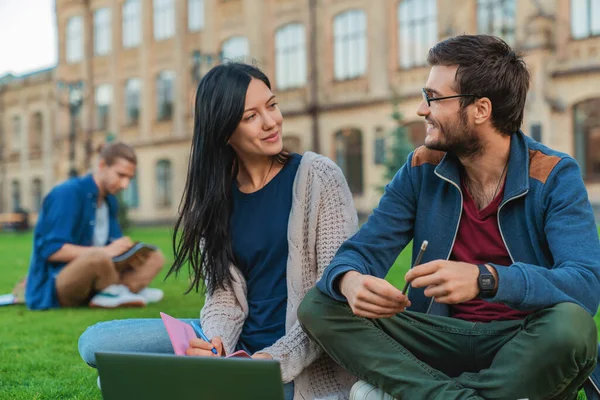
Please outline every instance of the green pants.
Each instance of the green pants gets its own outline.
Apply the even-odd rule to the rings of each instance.
[[[407,311],[386,319],[368,319],[355,316],[348,305],[330,298],[314,288],[306,295],[298,311],[298,317],[305,331],[315,341],[339,364],[357,377],[383,389],[398,399],[564,399],[574,398],[577,391],[594,369],[597,355],[597,331],[593,318],[580,306],[570,303],[563,303],[535,312],[522,321],[507,321],[484,323],[474,323],[452,318]]]

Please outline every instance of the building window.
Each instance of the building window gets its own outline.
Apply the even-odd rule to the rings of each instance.
[[[13,179],[12,184],[12,201],[13,211],[17,211],[21,209],[21,198],[20,185],[19,181]]]
[[[81,16],[75,16],[68,19],[66,27],[66,59],[67,63],[76,63],[82,61],[83,57],[83,20]]]
[[[96,113],[96,130],[105,130],[108,128],[110,115],[110,106],[112,102],[112,88],[110,84],[102,84],[96,87],[95,95]]]
[[[111,29],[111,14],[109,8],[102,8],[94,11],[94,53],[97,55],[107,55],[111,50],[111,42],[112,38]]]
[[[140,0],[127,0],[124,4],[122,10],[123,15],[122,18],[123,30],[122,39],[124,48],[130,48],[137,47],[141,41],[141,9]]]
[[[399,66],[402,68],[408,68],[426,65],[426,61],[428,50],[438,41],[437,22],[437,0],[404,0],[399,3],[397,13],[398,26],[399,60]]]
[[[170,38],[175,35],[175,6],[173,0],[154,0],[153,7],[154,5],[154,36],[156,40],[162,40]]]
[[[166,208],[170,207],[172,203],[171,199],[172,195],[172,183],[171,162],[168,160],[161,160],[157,162],[156,169],[156,179],[157,187],[156,199],[157,203],[156,203],[159,208]]]
[[[199,31],[203,29],[204,25],[204,0],[188,0],[188,29],[191,31]]]
[[[223,61],[244,61],[249,54],[249,48],[248,39],[243,36],[236,36],[228,39],[223,43],[221,51]]]
[[[32,212],[36,212],[40,211],[42,203],[43,197],[43,188],[41,179],[35,178],[32,182]]]
[[[576,105],[573,110],[574,122],[575,157],[581,168],[584,179],[589,180],[600,180],[600,98],[590,99]]]
[[[131,180],[129,185],[122,193],[122,198],[125,204],[128,208],[135,209],[139,208],[139,204],[138,183],[137,176],[133,176],[135,177]]]
[[[33,151],[40,151],[43,146],[43,116],[41,112],[35,112],[32,117],[32,127],[29,140],[31,149]]]
[[[14,116],[12,126],[13,124],[13,130],[12,147],[13,151],[17,152],[21,149],[22,127],[21,118],[18,116]]]
[[[570,6],[571,22],[571,34],[574,39],[580,39],[592,36],[600,35],[600,0],[571,0]]]
[[[383,127],[377,127],[375,132],[374,151],[374,161],[375,165],[381,165],[385,164],[386,158],[386,150],[385,146],[386,142],[386,136]]]
[[[336,80],[343,80],[356,78],[364,74],[366,70],[367,54],[366,25],[366,17],[364,11],[360,10],[350,10],[339,14],[334,19],[334,75]]]
[[[534,124],[532,124],[530,128],[530,134],[531,138],[538,142],[542,143],[542,125],[538,123]]]
[[[173,90],[175,74],[173,71],[162,71],[158,74],[156,87],[157,93],[157,120],[171,120],[173,109]]]
[[[302,150],[301,140],[298,136],[290,135],[285,135],[283,138],[283,146],[288,152],[301,154]]]
[[[478,32],[481,34],[487,34],[501,37],[506,43],[512,46],[515,44],[516,12],[515,7],[516,7],[515,0],[477,0],[477,6]]]
[[[304,25],[297,23],[292,23],[284,26],[277,30],[275,40],[276,83],[278,88],[282,90],[301,87],[305,85],[307,79],[306,62],[306,38]]]
[[[362,134],[360,130],[356,129],[345,129],[335,133],[335,146],[336,162],[343,172],[348,182],[350,189],[353,194],[363,194],[363,161]]]
[[[140,111],[140,100],[141,84],[141,80],[137,78],[133,78],[126,81],[125,88],[125,96],[126,118],[126,124],[129,126],[135,125],[138,123]]]

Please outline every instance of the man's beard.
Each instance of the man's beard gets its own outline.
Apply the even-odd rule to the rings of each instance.
[[[459,113],[458,119],[447,123],[443,125],[437,121],[427,118],[426,121],[438,129],[440,139],[434,143],[425,144],[427,148],[453,154],[458,157],[470,158],[482,152],[483,145],[480,139],[474,131],[469,128],[465,109],[462,109]]]

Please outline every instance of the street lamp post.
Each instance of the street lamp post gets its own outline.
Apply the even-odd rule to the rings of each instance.
[[[75,161],[76,151],[76,120],[82,107],[84,98],[83,94],[84,90],[84,83],[81,81],[68,82],[58,81],[57,84],[58,89],[66,89],[68,92],[68,103],[59,103],[63,106],[68,107],[70,119],[70,128],[68,137],[69,143],[69,151],[68,155],[69,163],[69,170],[68,174],[69,178],[76,177],[78,174]]]

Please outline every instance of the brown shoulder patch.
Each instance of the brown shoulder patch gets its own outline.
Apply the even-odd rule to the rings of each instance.
[[[529,175],[530,177],[539,181],[545,183],[548,177],[556,165],[561,161],[561,157],[548,155],[538,150],[533,150],[529,149],[530,162],[530,166]]]
[[[424,164],[431,164],[435,165],[439,164],[442,159],[446,153],[444,152],[429,149],[424,146],[420,146],[414,151],[411,164],[412,167],[420,166]]]

